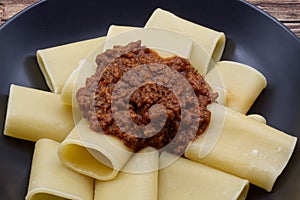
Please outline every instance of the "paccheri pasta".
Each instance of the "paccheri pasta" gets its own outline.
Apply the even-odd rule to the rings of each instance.
[[[226,107],[244,114],[247,113],[250,108],[263,89],[266,87],[267,82],[264,76],[259,72],[253,68],[249,66],[242,64],[230,61],[222,61],[216,63],[215,67],[206,74],[206,79],[210,86],[214,88],[221,96],[219,96],[225,99],[222,102]],[[234,76],[233,74],[238,74],[238,76]]]
[[[159,156],[159,152],[155,149],[147,147],[143,149],[136,154],[130,159],[116,178],[110,181],[102,181],[96,180],[95,185],[95,194],[94,199],[97,200],[103,200],[101,199],[110,200],[120,199],[129,200],[156,200],[158,195],[158,178]],[[135,173],[131,172],[135,169]]]
[[[170,165],[161,169],[159,175],[159,199],[169,200],[178,199],[208,199],[212,200],[225,199],[235,199],[240,200],[245,199],[248,191],[249,185],[248,181],[234,176],[204,165],[197,163],[191,161],[184,158],[180,158]],[[173,160],[174,155],[163,152],[160,158],[161,164],[168,163],[169,159]]]
[[[254,120],[240,113],[217,104],[212,104],[208,106],[212,113],[212,117],[214,121],[206,131],[209,133],[216,130],[219,123],[223,123],[220,136],[212,149],[208,155],[202,156],[200,146],[205,144],[206,133],[191,143],[185,153],[185,156],[190,159],[240,177],[248,180],[252,183],[269,191],[271,191],[276,179],[282,172],[291,156],[296,144],[296,138],[275,129],[263,123]],[[224,116],[224,120],[220,121],[220,116]]]
[[[94,181],[92,178],[82,175],[71,170],[65,167],[60,161],[57,154],[57,151],[59,144],[58,142],[48,139],[41,139],[36,142],[35,146],[29,183],[27,196],[25,198],[26,200],[49,199],[63,199],[86,200],[93,200],[93,193]]]
[[[67,79],[72,71],[77,67],[81,59],[83,59],[89,55],[90,51],[94,49],[97,45],[105,39],[105,37],[101,37],[93,39],[74,43],[73,43],[56,47],[38,50],[36,55],[38,63],[47,83],[48,86],[52,92],[60,94],[64,84]]]
[[[44,138],[48,138],[60,142],[64,140],[74,126],[74,122],[72,114],[72,109],[61,102],[59,95],[44,91],[13,85],[11,85],[10,90],[7,112],[6,117],[4,133],[5,135],[27,140],[34,141]]]
[[[175,199],[246,199],[249,182],[271,192],[275,181],[287,164],[295,147],[297,138],[268,126],[265,119],[259,115],[245,115],[260,93],[266,86],[266,79],[260,72],[246,65],[230,61],[220,61],[225,45],[225,34],[180,18],[169,12],[157,8],[149,19],[144,28],[111,25],[106,36],[79,42],[37,51],[37,60],[52,93],[11,85],[4,135],[33,141],[37,141],[33,159],[28,191],[26,199],[41,199],[45,198],[62,199],[158,199],[162,200]],[[186,159],[164,151],[185,153]],[[155,61],[143,56],[142,52],[151,54]],[[155,137],[157,130],[168,130],[166,134],[159,134]],[[130,81],[121,82],[132,72]],[[120,114],[119,109],[124,105],[126,111]],[[182,115],[179,120],[172,121],[178,114]],[[132,44],[138,44],[137,48],[127,48]],[[132,128],[121,125],[133,123]],[[202,127],[204,134],[196,134]],[[122,187],[125,189],[120,193],[115,191]],[[47,163],[47,168],[41,168],[42,163]],[[126,92],[118,88],[132,89]],[[156,145],[163,140],[167,140],[161,145]],[[159,95],[148,95],[157,91]],[[184,145],[178,142],[173,141],[186,141]],[[82,89],[87,85],[91,86],[86,90]],[[57,176],[62,182],[55,182]],[[187,141],[187,135],[193,138]],[[193,109],[195,102],[198,109]],[[157,103],[164,106],[155,107]],[[189,94],[188,88],[193,88]],[[186,112],[190,109],[196,112]],[[187,66],[194,66],[188,70]],[[136,134],[133,130],[140,130]],[[178,135],[179,131],[186,131]],[[168,127],[164,129],[165,122]],[[170,63],[166,64],[168,58]]]
[[[186,36],[194,41],[202,47],[210,58],[212,58],[214,62],[218,62],[220,59],[223,53],[225,45],[225,34],[199,25],[180,18],[169,12],[161,9],[156,9],[151,16],[147,22],[144,28],[157,28],[166,29],[178,32]],[[207,66],[211,60],[206,60],[206,64]]]
[[[86,119],[82,119],[70,133],[64,141],[60,145],[58,150],[58,154],[63,163],[68,167],[78,172],[94,178],[100,180],[110,180],[116,177],[119,170],[125,165],[128,160],[132,155],[132,151],[121,142],[114,137],[107,135],[97,133],[89,129],[89,125]]]

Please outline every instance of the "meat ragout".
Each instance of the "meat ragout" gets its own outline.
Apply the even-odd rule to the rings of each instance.
[[[141,45],[141,41],[129,43],[125,46],[116,46],[112,49],[107,50],[103,53],[97,56],[96,61],[98,67],[95,74],[87,78],[85,87],[80,88],[76,94],[77,102],[84,118],[88,120],[90,124],[90,128],[94,131],[117,137],[127,146],[136,151],[149,146],[160,149],[168,144],[173,140],[173,145],[167,148],[170,153],[182,154],[190,142],[205,131],[210,121],[211,112],[206,107],[214,100],[214,96],[204,79],[190,63],[187,59],[178,56],[174,56],[163,58],[153,50]],[[181,110],[179,102],[175,94],[168,87],[154,83],[148,83],[141,86],[131,95],[129,102],[129,109],[128,111],[133,122],[138,126],[144,127],[151,122],[149,110],[153,105],[158,104],[163,105],[166,111],[166,120],[162,129],[158,130],[156,134],[150,136],[144,135],[136,135],[122,131],[118,126],[112,114],[112,93],[116,84],[124,74],[138,66],[149,64],[160,64],[178,72],[186,79],[192,88],[198,100],[197,108],[199,109],[200,117],[197,134],[187,131],[175,139],[174,138],[178,131],[179,126],[185,126],[181,120]],[[193,106],[187,112],[194,113]],[[135,77],[132,77],[131,81],[135,81]]]

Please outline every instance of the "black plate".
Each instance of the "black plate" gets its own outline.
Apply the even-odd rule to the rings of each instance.
[[[104,1],[92,0],[88,1],[70,0],[49,0],[40,2],[15,17],[0,27],[0,121],[0,129],[3,130],[9,86],[12,83],[30,87],[48,90],[37,64],[34,53],[38,49],[105,35],[110,24],[143,26],[146,21],[155,8],[160,7],[175,13],[182,17],[226,33],[227,41],[225,52],[223,58],[248,64],[258,69],[267,77],[268,85],[254,105],[250,112],[263,114],[267,119],[270,125],[298,137],[300,136],[300,80],[297,76],[300,72],[300,40],[286,28],[271,17],[254,7],[244,2],[235,0],[211,0],[201,1],[195,0],[183,1],[161,0],[142,1],[138,0],[125,0]],[[0,140],[0,199],[11,200],[24,199],[27,189],[33,147],[33,143],[12,138],[4,137],[1,133]],[[278,179],[272,192],[268,193],[263,190],[252,185],[247,199],[300,199],[300,150],[298,141],[296,149],[287,167]]]

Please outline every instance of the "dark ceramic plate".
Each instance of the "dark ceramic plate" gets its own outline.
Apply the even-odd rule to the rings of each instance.
[[[41,89],[48,90],[35,58],[35,51],[39,49],[104,35],[111,24],[143,26],[146,21],[155,8],[160,7],[175,13],[180,16],[211,28],[225,32],[227,37],[227,43],[223,58],[244,63],[255,67],[267,77],[268,85],[256,102],[250,112],[264,115],[270,125],[298,137],[300,136],[300,81],[299,77],[300,69],[300,41],[286,28],[271,17],[254,7],[242,1],[232,0],[209,0],[203,1],[193,0],[187,1],[155,0],[147,1],[129,0],[123,1],[117,0],[104,2],[96,0],[83,1],[75,0],[50,0],[42,1],[21,13],[0,27],[0,129],[3,130],[10,83]],[[12,138],[4,137],[1,133],[0,140],[0,199],[7,200],[15,200],[24,199],[27,189],[33,147],[33,143]],[[300,150],[298,141],[296,149],[287,167],[278,179],[272,192],[268,193],[261,189],[251,185],[248,197],[249,199],[300,199]]]

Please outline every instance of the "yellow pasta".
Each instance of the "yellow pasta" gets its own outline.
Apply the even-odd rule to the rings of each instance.
[[[28,192],[25,198],[27,200],[65,199],[84,200],[93,200],[93,192],[94,180],[90,178],[77,173],[63,166],[58,158],[57,154],[57,150],[59,143],[52,140],[46,139],[42,139],[36,142],[33,158],[30,177],[28,189]]]
[[[217,104],[211,104],[208,109],[212,110],[212,118],[208,129],[197,139],[189,146],[185,153],[186,157],[194,161],[199,162],[237,176],[249,180],[249,182],[254,184],[270,192],[277,178],[281,173],[287,164],[295,147],[297,138],[275,129],[265,124],[252,119],[240,113]],[[220,133],[215,144],[206,139],[207,135]],[[200,152],[207,149],[209,145],[211,150],[204,155]]]
[[[179,158],[174,162],[175,159],[173,155],[164,152],[161,156],[161,163],[165,165],[164,163],[169,163],[173,162],[172,164],[168,165],[159,171],[159,195],[158,199],[163,200],[185,199],[192,200],[204,199],[215,200],[241,200],[245,199],[248,191],[249,185],[248,181],[198,163],[183,158]]]
[[[37,60],[41,70],[44,76],[48,86],[52,92],[60,94],[63,86],[70,74],[79,64],[80,60],[85,58],[89,55],[90,51],[94,48],[106,38],[104,37],[101,37],[93,39],[72,43],[68,44],[45,49],[37,50]]]
[[[225,101],[222,102],[225,106],[242,113],[246,114],[258,96],[261,92],[266,86],[267,82],[265,77],[259,72],[255,69],[249,66],[240,63],[228,61],[220,61],[215,66],[205,77],[209,85],[217,91],[222,91],[218,93],[221,95],[225,95]],[[222,93],[223,90],[226,93]]]
[[[49,138],[60,142],[67,136],[74,126],[74,122],[71,108],[62,104],[59,95],[52,93],[20,86],[12,85],[11,84],[10,91],[7,112],[5,123],[4,133],[5,135],[22,139],[33,141],[43,138]]]
[[[132,151],[127,147],[118,139],[112,136],[101,134],[103,133],[97,133],[89,129],[89,124],[87,120],[83,119],[78,123],[67,137],[61,144],[58,150],[58,154],[60,159],[64,165],[71,169],[87,176],[89,176],[99,180],[110,180],[115,178],[121,168],[125,165],[128,160],[132,155]]]
[[[128,162],[116,178],[110,181],[95,181],[95,196],[94,200],[114,200],[118,199],[127,200],[157,200],[158,190],[158,162],[159,152],[152,148],[146,148],[135,154],[133,156]]]
[[[212,58],[214,62],[218,62],[222,55],[225,45],[225,37],[224,33],[216,31],[200,25],[191,22],[181,18],[167,11],[160,9],[156,9],[151,16],[147,22],[144,28],[156,28],[167,29],[175,31],[187,36],[193,40],[198,44],[203,47],[208,56]],[[210,63],[206,63],[207,65]],[[209,60],[206,61],[209,62]]]

